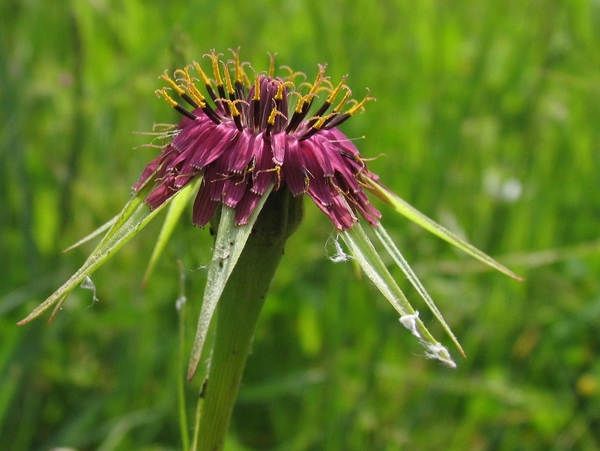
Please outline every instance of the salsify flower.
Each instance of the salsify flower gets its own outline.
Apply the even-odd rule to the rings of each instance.
[[[157,184],[145,200],[153,209],[159,206],[197,177],[202,176],[203,180],[194,203],[193,223],[200,226],[207,225],[220,203],[236,210],[235,225],[245,224],[269,186],[274,183],[274,190],[289,189],[293,196],[307,194],[330,219],[337,230],[346,230],[358,221],[357,213],[375,226],[381,215],[369,202],[363,188],[378,179],[368,169],[357,148],[337,127],[363,108],[364,103],[374,98],[368,97],[343,109],[350,101],[351,91],[345,84],[345,76],[334,88],[325,75],[325,66],[321,65],[314,84],[302,83],[297,89],[293,81],[303,75],[291,71],[284,77],[275,77],[273,58],[268,73],[254,73],[250,79],[235,52],[233,61],[224,64],[214,52],[209,55],[215,80],[209,79],[199,64],[194,62],[194,68],[204,84],[206,96],[198,89],[188,67],[174,72],[175,80],[165,73],[161,78],[189,105],[188,109],[173,99],[166,87],[156,92],[185,117],[169,136],[173,139],[147,167],[134,189],[138,190],[152,174],[156,174]],[[324,93],[326,98],[318,104]]]
[[[209,390],[205,402],[210,415],[202,415],[200,428],[206,449],[220,449],[229,420],[233,403],[222,412],[223,395],[234,401],[238,386],[258,315],[283,251],[284,242],[300,223],[301,195],[308,195],[317,207],[324,212],[335,228],[335,263],[353,258],[400,315],[400,321],[425,347],[425,355],[455,367],[449,351],[432,336],[392,276],[369,237],[374,236],[397,264],[462,353],[462,349],[429,295],[380,222],[381,214],[369,201],[368,192],[390,205],[400,214],[494,268],[517,279],[521,279],[503,266],[418,211],[381,184],[378,177],[367,169],[366,160],[338,127],[374,99],[368,95],[360,101],[353,101],[344,76],[336,85],[325,74],[326,65],[320,65],[314,83],[301,82],[302,74],[285,67],[276,76],[273,56],[267,72],[258,72],[239,60],[237,51],[228,61],[212,50],[209,55],[212,79],[197,63],[175,71],[172,77],[165,72],[161,77],[168,86],[155,91],[183,116],[179,124],[157,134],[164,142],[157,157],[149,163],[133,188],[134,194],[119,215],[76,245],[106,231],[105,236],[80,269],[61,287],[19,324],[25,324],[55,304],[52,320],[70,293],[78,286],[94,287],[89,276],[163,209],[166,205],[170,207],[149,266],[148,275],[186,205],[193,198],[193,224],[202,227],[213,221],[217,232],[195,340],[188,370],[188,380],[196,371],[216,305],[221,305],[211,362]]]

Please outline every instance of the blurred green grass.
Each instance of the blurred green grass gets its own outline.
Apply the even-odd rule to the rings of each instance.
[[[365,155],[376,158],[370,168],[402,197],[497,258],[505,255],[527,282],[519,283],[484,271],[445,244],[382,208],[385,224],[416,268],[465,348],[468,358],[454,372],[424,358],[421,350],[374,288],[356,279],[352,265],[335,265],[327,259],[325,245],[332,226],[308,203],[305,224],[291,240],[260,323],[230,435],[228,450],[533,450],[600,450],[600,339],[600,265],[598,231],[600,216],[600,4],[592,1],[358,1],[150,2],[139,1],[43,2],[7,0],[0,4],[0,200],[0,432],[4,450],[48,450],[59,445],[84,450],[180,450],[177,405],[177,334],[178,258],[187,267],[188,346],[194,330],[211,244],[208,233],[183,223],[145,291],[139,285],[159,226],[153,224],[94,276],[100,302],[93,305],[89,291],[76,290],[51,328],[38,321],[20,329],[14,325],[82,263],[91,246],[64,255],[60,251],[116,214],[154,150],[134,149],[149,138],[131,133],[150,131],[154,123],[175,121],[173,111],[153,94],[159,73],[199,59],[210,49],[242,48],[242,57],[259,69],[268,67],[267,51],[278,53],[277,62],[314,76],[317,63],[328,62],[328,73],[334,80],[347,73],[356,98],[368,87],[378,101],[343,126]],[[200,380],[188,386],[191,415]]]

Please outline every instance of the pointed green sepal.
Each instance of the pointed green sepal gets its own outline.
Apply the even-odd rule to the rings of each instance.
[[[197,192],[203,177],[199,177],[198,179],[184,187],[175,199],[171,202],[168,210],[155,246],[142,281],[142,286],[145,287],[152,273],[157,262],[173,232],[185,208],[193,195]]]
[[[426,349],[427,356],[438,360],[450,367],[455,368],[456,366],[447,349],[438,342],[431,334],[420,319],[417,311],[415,311],[387,268],[370,240],[366,234],[360,223],[356,223],[349,229],[339,233],[354,258],[371,281],[388,300],[399,314],[401,323],[417,337]],[[449,330],[442,317],[442,324]]]
[[[114,217],[110,220],[86,236],[70,246],[63,250],[64,253],[68,252],[78,247],[95,238],[110,229],[117,221],[120,217],[120,214]]]
[[[373,231],[395,262],[399,267],[416,290],[426,303],[429,309],[440,323],[446,332],[455,344],[463,356],[466,357],[463,349],[458,340],[445,320],[429,294],[400,251],[384,228],[380,223],[377,227],[373,227]]]
[[[229,278],[240,256],[259,214],[273,187],[272,183],[260,200],[258,204],[245,225],[235,226],[235,209],[223,205],[212,258],[208,268],[207,280],[195,338],[188,368],[188,380],[192,379],[197,369],[212,318],[218,302]]]
[[[40,315],[55,304],[55,308],[48,322],[52,321],[69,295],[76,287],[109,259],[125,244],[139,232],[165,207],[180,193],[177,193],[155,210],[151,210],[143,202],[147,190],[142,189],[129,201],[116,219],[107,233],[100,243],[77,272],[64,284],[26,317],[16,324],[21,325],[26,324]]]
[[[94,231],[62,251],[67,252],[76,248],[108,230],[108,231],[96,248],[96,250],[112,237],[116,230],[128,220],[142,202],[145,197],[149,194],[153,187],[155,177],[154,175],[147,180],[138,191],[133,194],[120,213]]]
[[[520,281],[525,280],[492,258],[431,219],[422,213],[382,185],[371,180],[367,189],[368,189],[376,196],[391,206],[398,212],[409,219],[435,235],[441,238],[482,262],[511,277]]]

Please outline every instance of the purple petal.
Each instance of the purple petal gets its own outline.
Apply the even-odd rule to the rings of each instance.
[[[271,144],[273,155],[273,161],[277,166],[282,166],[284,162],[287,138],[287,132],[279,132],[271,136]]]
[[[224,174],[225,169],[225,164],[222,160],[218,160],[215,164],[208,166],[204,174],[204,180],[207,186],[209,198],[214,201],[221,201],[222,197],[223,188],[226,178]]]
[[[323,205],[319,202],[309,193],[309,196],[314,200],[316,205],[328,216],[336,229],[341,230],[345,230],[351,227],[358,219],[353,215],[346,202],[339,196],[335,196],[333,205],[329,207]]]
[[[185,152],[190,146],[194,144],[198,137],[207,127],[212,122],[205,116],[201,116],[194,120],[187,118],[183,118],[188,121],[183,125],[183,120],[180,124],[178,133],[173,140],[172,144],[178,152]]]
[[[157,187],[146,197],[145,201],[149,206],[153,210],[157,208],[161,205],[177,192],[166,185],[162,184]]]
[[[286,164],[285,181],[290,190],[295,197],[306,192],[304,177],[304,170],[302,162],[302,157],[299,143],[297,137],[293,135],[288,135],[286,140],[285,155]]]
[[[249,217],[255,209],[260,200],[262,196],[254,193],[250,191],[247,191],[242,199],[238,204],[236,210],[235,221],[236,225],[243,225],[247,224]]]
[[[254,150],[255,166],[252,175],[253,185],[251,189],[256,194],[261,195],[265,192],[271,181],[275,172],[275,168],[273,165],[271,148],[268,141],[265,141],[261,132],[257,137],[254,143]]]
[[[237,136],[239,133],[237,129],[231,122],[224,122],[216,126],[211,134],[207,138],[202,149],[197,152],[192,160],[192,164],[198,168],[202,168],[212,163],[224,154],[226,150],[232,148],[235,144]]]
[[[133,190],[137,192],[150,176],[156,172],[165,159],[174,152],[174,148],[170,145],[166,145],[161,151],[158,156],[147,165],[143,171],[140,178],[133,187]]]
[[[222,202],[226,205],[232,208],[235,208],[244,195],[246,191],[248,181],[244,179],[240,176],[230,176],[225,182],[223,187],[222,198]]]
[[[245,129],[240,135],[235,146],[230,153],[229,162],[229,172],[240,174],[248,166],[252,159],[254,147],[254,142],[256,137],[250,129]]]
[[[219,203],[211,200],[208,194],[208,189],[205,181],[203,181],[202,185],[195,199],[193,207],[193,224],[198,226],[203,227],[210,221]]]
[[[331,154],[335,153],[335,149],[329,141],[323,139],[318,134],[300,143],[302,151],[304,167],[309,167],[308,163],[307,150],[310,149],[311,159],[310,164],[313,168],[315,164],[321,167],[321,169],[325,177],[331,177],[334,175],[334,171],[330,161]]]
[[[326,207],[331,206],[333,201],[332,199],[333,195],[337,195],[337,192],[331,183],[331,177],[326,176],[317,155],[321,154],[321,149],[314,146],[315,145],[301,143],[304,166],[308,173],[309,180],[308,187],[308,191],[312,198]]]

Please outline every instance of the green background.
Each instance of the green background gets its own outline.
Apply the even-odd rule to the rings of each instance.
[[[315,77],[318,63],[328,62],[328,73],[335,82],[346,73],[356,98],[363,98],[366,86],[377,100],[341,128],[371,160],[370,168],[401,197],[527,278],[523,284],[489,271],[374,201],[384,214],[383,222],[425,283],[468,353],[455,371],[424,358],[422,348],[398,322],[397,315],[372,285],[358,279],[352,264],[332,264],[331,223],[307,200],[307,216],[299,232],[291,239],[260,321],[230,433],[227,450],[600,450],[600,279],[600,188],[600,3],[591,0],[549,1],[256,0],[251,2],[104,0],[53,2],[3,0],[0,4],[0,429],[2,450],[47,450],[60,446],[83,450],[181,450],[177,403],[178,355],[178,259],[186,269],[186,348],[190,348],[212,246],[208,230],[193,228],[187,212],[148,286],[141,288],[141,280],[160,226],[156,220],[93,277],[100,302],[92,303],[92,293],[77,288],[51,327],[41,319],[19,329],[14,325],[73,273],[93,248],[93,242],[65,255],[60,251],[114,216],[128,199],[131,187],[157,149],[142,147],[151,137],[132,133],[151,131],[153,124],[177,121],[175,113],[152,92],[165,84],[157,76],[198,59],[206,67],[205,52],[241,47],[241,56],[259,70],[268,68],[268,52],[278,53],[276,62]],[[397,278],[436,335],[450,345],[398,271]],[[186,386],[190,416],[201,379]]]

